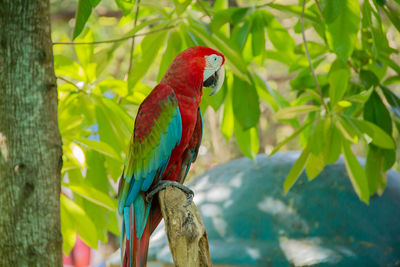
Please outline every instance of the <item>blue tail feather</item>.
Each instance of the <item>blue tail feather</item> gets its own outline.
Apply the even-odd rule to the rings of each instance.
[[[140,240],[144,230],[146,223],[148,219],[152,200],[148,203],[145,202],[144,198],[144,194],[141,194],[135,199],[134,204],[134,210],[136,235],[138,239],[139,240]]]
[[[129,214],[130,216],[129,212],[130,208],[129,207],[125,207],[124,210],[123,220],[125,223],[125,230],[128,241],[130,238],[130,229],[129,227],[130,225]]]

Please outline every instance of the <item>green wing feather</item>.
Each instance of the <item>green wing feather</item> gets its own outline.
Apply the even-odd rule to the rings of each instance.
[[[135,201],[141,191],[147,191],[153,182],[159,180],[168,164],[172,150],[180,143],[182,132],[182,122],[177,100],[173,91],[168,85],[158,85],[153,91],[145,100],[140,107],[136,119],[134,133],[131,139],[128,156],[126,160],[123,174],[120,182],[119,195],[119,213],[124,214],[126,232],[129,240],[129,208]],[[137,221],[139,218],[143,218],[139,224],[142,226],[146,223],[148,212],[135,205],[135,214],[136,230],[139,237],[141,231]]]

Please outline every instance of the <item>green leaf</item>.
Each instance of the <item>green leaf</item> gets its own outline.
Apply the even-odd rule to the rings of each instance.
[[[81,81],[85,81],[85,76],[83,75],[84,71],[83,69],[78,63],[63,55],[55,55],[54,58],[54,62],[55,74],[58,76],[65,76]]]
[[[369,205],[369,194],[368,183],[365,172],[364,170],[351,150],[349,142],[342,142],[342,151],[344,155],[346,169],[350,180],[356,193],[363,202]]]
[[[132,95],[129,95],[124,99],[136,105],[140,105],[148,95],[149,95],[153,88],[146,84],[140,83],[141,82],[137,83],[134,89],[134,91]]]
[[[83,198],[81,198],[79,202],[91,219],[95,223],[96,229],[98,236],[99,241],[106,243],[108,242],[108,231],[120,236],[119,225],[117,221],[119,216],[117,210],[110,211],[102,207],[95,204],[94,203]],[[77,197],[76,193],[73,197]]]
[[[400,75],[400,66],[387,55],[382,54],[382,56],[380,53],[379,58],[380,62],[384,63],[385,64],[391,68],[398,74]],[[385,74],[384,72],[383,75]]]
[[[74,246],[74,245],[76,241],[76,229],[74,220],[72,219],[66,210],[63,204],[60,205],[61,225],[61,231],[63,243],[62,245],[64,253],[67,257]]]
[[[362,34],[363,48],[367,50],[372,50],[375,59],[382,61],[383,58],[387,58],[391,51],[382,23],[378,9],[374,3],[371,5],[370,1],[365,1],[363,5],[363,16],[362,23],[363,29]],[[372,38],[372,46],[371,43],[371,36]]]
[[[385,156],[389,154],[388,151],[377,147],[373,145],[369,145],[365,167],[369,190],[370,196],[374,195],[375,193],[382,194],[386,186],[387,179],[387,175],[386,171],[385,166],[386,157]],[[390,150],[392,156],[396,154],[394,150]],[[393,162],[394,164],[395,155],[393,158]]]
[[[282,141],[277,145],[274,148],[268,156],[269,157],[270,157],[274,154],[287,143],[292,140],[298,135],[306,128],[316,120],[312,120],[307,123],[304,124],[299,128],[292,134],[288,137]]]
[[[102,1],[100,0],[90,0],[90,2],[93,8],[94,8]]]
[[[299,91],[309,89],[311,88],[317,90],[316,86],[315,81],[309,70],[308,66],[302,70],[295,78],[290,81],[290,84],[293,89]],[[321,75],[316,75],[321,88],[323,88],[327,85],[328,81],[328,75],[324,74],[319,74]],[[315,64],[314,67],[316,67]]]
[[[236,142],[238,145],[242,153],[246,156],[250,158],[254,159],[257,154],[259,150],[259,142],[258,131],[257,127],[253,127],[247,130],[243,130],[240,124],[236,121],[235,122],[234,128],[235,130],[235,136]]]
[[[86,214],[84,210],[73,201],[67,197],[61,194],[60,199],[60,204],[66,212],[74,222],[76,228],[79,235],[86,244],[95,249],[97,249],[97,243],[98,241],[96,228],[90,217]]]
[[[178,16],[182,14],[190,4],[193,1],[191,0],[173,0],[174,4],[176,8],[176,12],[178,15]]]
[[[107,231],[108,225],[108,214],[111,213],[111,212],[96,204],[83,198],[82,197],[79,201],[79,205],[83,208],[92,221],[95,222],[97,237],[100,242],[107,243],[108,241]],[[80,197],[76,194],[74,194],[74,197],[76,198]]]
[[[386,0],[374,0],[374,3],[375,1],[378,5],[383,6],[386,4]]]
[[[340,119],[336,121],[336,126],[341,132],[343,136],[343,137],[353,143],[357,143],[358,142],[358,138],[361,134],[361,133],[358,128],[354,127],[356,126],[344,118],[342,117],[340,117]]]
[[[153,62],[158,53],[163,46],[167,33],[165,30],[160,32],[149,35],[146,35],[140,44],[142,51],[140,58],[134,63],[129,76],[128,83],[128,87],[130,92],[135,86],[144,76],[148,72],[149,68]]]
[[[83,124],[84,120],[83,116],[76,115],[74,114],[70,114],[67,109],[59,109],[58,117],[58,123],[60,131],[62,137],[68,137],[72,139],[80,129],[81,127],[81,129],[86,126],[84,125]]]
[[[107,113],[107,109],[103,106],[96,106],[96,119],[98,124],[100,140],[107,143],[112,143],[114,139],[116,141],[113,145],[116,151],[120,151],[126,148],[123,141],[125,136],[120,132],[118,130],[119,125],[120,127],[120,123],[112,120],[112,116],[111,115]]]
[[[92,11],[92,5],[90,0],[79,0],[77,9],[75,17],[75,25],[73,35],[73,39],[75,39],[82,31],[83,30],[86,23],[89,18]]]
[[[245,18],[250,15],[251,15],[252,12],[254,12],[254,10],[253,8],[245,7],[240,7],[242,8],[238,8],[233,12],[232,17],[231,23],[234,25],[238,24],[239,23]]]
[[[394,141],[391,136],[387,134],[384,130],[372,123],[368,121],[356,119],[357,118],[347,118],[352,122],[353,122],[356,127],[364,133],[365,133],[372,139],[372,143],[377,146],[388,149],[394,149],[395,145]]]
[[[259,100],[256,89],[254,84],[250,84],[236,76],[234,76],[233,86],[232,99],[233,112],[235,117],[240,124],[243,129],[247,130],[257,125],[260,117]]]
[[[375,88],[375,87],[379,85],[379,79],[372,71],[366,70],[361,70],[359,75],[362,82],[365,88],[368,89],[371,87]]]
[[[397,10],[393,8],[389,5],[385,5],[383,8],[383,9],[385,13],[397,30],[399,33],[400,31],[400,14]]]
[[[232,105],[232,94],[231,90],[228,89],[225,102],[224,101],[223,116],[221,126],[221,131],[227,141],[232,137],[234,129],[234,117]],[[227,75],[227,80],[228,88],[232,83],[230,82],[231,78],[231,75]]]
[[[400,75],[395,75],[393,76],[387,77],[384,81],[383,83],[385,87],[386,86],[396,84],[400,82]]]
[[[115,1],[117,5],[122,11],[124,16],[126,16],[130,13],[133,8],[135,4],[135,1],[133,0],[115,0]]]
[[[316,42],[311,41],[307,41],[307,45],[311,59],[316,59],[316,58],[321,56],[327,52],[328,51],[327,46]],[[299,54],[305,56],[305,48],[303,43],[301,43],[296,45],[295,50],[296,54]],[[308,61],[307,63],[305,66],[309,67],[308,66]]]
[[[76,138],[75,140],[79,143],[86,145],[89,149],[92,149],[102,154],[122,161],[122,160],[121,156],[117,154],[113,148],[108,144],[104,142],[100,141],[90,140],[92,139],[80,138]]]
[[[335,20],[331,23],[327,23],[326,32],[326,36],[329,47],[334,51],[343,62],[346,62],[349,56],[351,55],[355,45],[360,22],[360,7],[358,1],[350,0],[344,0],[344,3],[340,13]],[[334,2],[332,5],[336,4],[337,0],[328,0]]]
[[[226,9],[229,7],[229,3],[228,0],[215,0],[214,2],[213,9],[215,10],[219,10],[217,11]]]
[[[100,137],[100,140],[109,144],[113,144],[112,147],[117,151],[126,151],[133,129],[133,121],[132,119],[121,106],[110,100],[102,97],[96,98],[96,120],[99,128],[98,132]],[[120,177],[122,170],[123,162],[119,160],[115,160],[114,158],[106,157],[106,164],[108,172],[113,179],[116,180]]]
[[[221,106],[225,100],[228,88],[227,87],[227,83],[225,82],[222,86],[220,90],[215,94],[210,96],[211,90],[211,88],[203,88],[203,94],[201,102],[201,106],[203,104],[207,106],[211,106],[216,112]],[[202,106],[201,109],[203,110]]]
[[[275,48],[279,51],[284,51],[289,54],[294,52],[295,46],[295,41],[285,28],[276,20],[273,14],[264,9],[257,12],[261,15],[264,20],[264,23],[269,39]]]
[[[70,189],[84,198],[90,201],[111,211],[115,211],[117,208],[117,204],[116,200],[110,197],[106,194],[96,189],[85,184],[62,183],[62,186],[66,187]]]
[[[108,144],[113,144],[114,151],[125,151],[132,132],[133,132],[133,124],[132,117],[128,115],[124,109],[113,101],[104,97],[94,97],[96,105],[96,120],[99,126],[99,132],[100,140]]]
[[[312,131],[309,137],[308,143],[310,147],[311,152],[315,155],[319,155],[322,150],[325,144],[325,137],[326,139],[325,133],[325,129],[326,119],[322,119],[314,126]]]
[[[60,114],[63,114],[62,123],[64,129],[68,129],[70,136],[74,136],[85,135],[85,130],[87,134],[86,128],[89,127],[95,123],[94,118],[94,106],[89,95],[82,93],[73,93],[68,95],[69,96],[63,100],[65,101],[60,101],[59,106]],[[70,125],[75,124],[71,122],[75,118],[81,121],[81,123],[78,128],[74,132]],[[67,121],[69,117],[72,120]]]
[[[346,100],[342,100],[338,102],[337,105],[338,107],[343,108],[351,107],[352,105],[352,103]]]
[[[167,46],[164,52],[162,57],[158,74],[157,79],[158,82],[160,82],[173,60],[181,51],[182,44],[182,40],[180,35],[178,31],[174,30],[172,30],[169,35],[168,37]]]
[[[285,12],[291,13],[299,17],[303,16],[302,15],[302,10],[301,6],[297,5],[283,5],[272,3],[270,4],[268,4],[268,6],[274,9]],[[309,10],[307,8],[304,13],[304,18],[311,21],[315,23],[321,23],[321,21],[319,18],[319,14],[318,16]]]
[[[390,90],[390,89],[383,85],[381,85],[382,92],[383,92],[385,97],[387,101],[390,105],[393,112],[396,116],[398,121],[400,121],[400,98]],[[387,121],[387,113],[384,111],[383,110],[382,105],[377,103],[378,104],[375,105],[380,107],[376,109],[379,110],[380,110],[381,115],[385,117]],[[387,124],[387,126],[385,127],[387,130],[391,130],[390,129]],[[377,99],[373,100],[376,101],[377,101]],[[369,115],[372,116],[372,114]]]
[[[237,45],[239,49],[243,49],[246,42],[249,34],[250,32],[251,24],[250,20],[246,20],[243,24],[242,26],[235,26],[232,32],[231,38]]]
[[[261,54],[265,49],[265,40],[264,25],[264,21],[261,15],[259,12],[255,12],[253,16],[251,27],[252,39],[252,46],[253,56],[257,56]]]
[[[121,97],[125,97],[128,95],[127,84],[125,81],[113,79],[109,79],[111,80],[104,80],[98,83],[97,84],[98,89],[99,87],[101,93],[104,93],[110,90],[111,90]]]
[[[313,100],[320,104],[322,104],[321,96],[320,95],[316,90],[311,89],[307,89],[305,90],[309,95],[310,96],[311,96]]]
[[[384,162],[383,169],[385,171],[391,170],[390,169],[396,162],[396,150],[392,149],[386,149],[378,148],[380,149],[384,152],[382,152],[384,158]]]
[[[299,106],[293,106],[281,109],[275,114],[276,118],[280,120],[289,119],[291,119],[299,116],[300,115],[311,112],[320,110],[320,107],[318,106],[306,105],[301,105]]]
[[[91,65],[90,63],[92,69],[90,70],[91,74],[91,76],[96,78],[100,76],[106,69],[109,65],[113,59],[114,53],[118,46],[114,45],[110,47],[108,46],[99,47],[94,51],[96,51],[93,55]],[[94,71],[96,72],[92,74],[93,70]],[[116,43],[120,43],[122,42],[118,42]]]
[[[120,224],[118,220],[119,218],[119,214],[116,212],[112,212],[114,213],[109,212],[108,221],[108,230],[114,234],[118,236],[121,234],[120,231]]]
[[[365,103],[364,108],[364,119],[366,120],[374,123],[384,130],[387,133],[391,136],[392,134],[392,120],[389,112],[386,107],[383,103],[379,95],[375,92],[373,92],[367,102]]]
[[[333,23],[339,16],[343,8],[345,8],[345,0],[321,0],[320,4],[323,16],[327,24]]]
[[[226,9],[220,10],[214,14],[210,23],[210,26],[213,32],[215,32],[217,31],[225,24],[232,21],[232,14],[238,10],[238,8],[228,8],[230,9]]]
[[[346,100],[352,102],[356,102],[362,104],[363,104],[369,99],[371,94],[372,94],[373,90],[373,88],[370,88],[370,89],[366,91],[362,91],[361,93],[347,97]]]
[[[97,152],[92,150],[86,152],[86,158],[87,168],[85,180],[88,186],[90,186],[107,194],[115,195],[115,191],[108,178],[107,170],[105,165],[106,161],[105,157],[101,154]]]
[[[290,106],[294,106],[305,105],[311,101],[315,100],[314,99],[314,95],[310,94],[309,94],[301,93],[303,94],[298,94],[296,99],[291,102],[290,105]],[[319,96],[318,93],[315,92],[317,96]]]
[[[331,119],[325,121],[325,133],[326,139],[323,154],[324,152],[325,162],[327,164],[334,164],[338,160],[341,153],[341,150],[342,136],[339,130],[336,128],[335,123],[333,123]]]
[[[315,155],[314,153],[310,153],[310,154],[305,166],[307,176],[309,181],[313,180],[324,168],[325,164],[324,156],[322,153]]]
[[[290,189],[294,184],[295,183],[302,172],[308,159],[310,154],[310,150],[308,146],[303,150],[303,151],[291,169],[289,173],[284,182],[283,189],[284,187],[284,194],[286,195]]]
[[[263,79],[260,74],[253,70],[254,76],[253,76],[255,84],[256,84],[260,98],[266,101],[272,107],[275,112],[280,108],[286,107],[289,106],[289,102],[276,90],[270,87],[268,83]]]
[[[94,50],[94,46],[92,45],[75,45],[74,48],[77,56],[81,64],[84,67],[85,71],[91,61],[93,56]],[[83,37],[81,36],[75,39],[76,42],[90,42],[94,41],[94,38],[93,33],[91,30],[87,30]]]
[[[349,68],[346,64],[339,60],[336,60],[332,65],[330,70],[328,79],[330,85],[329,90],[331,105],[331,107],[334,107],[343,97],[347,89],[348,83],[350,76],[350,72]]]

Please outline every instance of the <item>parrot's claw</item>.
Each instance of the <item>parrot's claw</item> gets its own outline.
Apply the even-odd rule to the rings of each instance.
[[[180,189],[186,194],[187,200],[188,202],[183,206],[185,207],[189,206],[193,201],[194,193],[191,189],[178,182],[166,180],[162,180],[157,184],[147,193],[146,197],[146,201],[148,202],[152,199],[154,195],[170,186],[172,186]]]

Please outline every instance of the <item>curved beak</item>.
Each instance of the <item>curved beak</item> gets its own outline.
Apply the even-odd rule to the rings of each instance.
[[[206,87],[212,88],[212,92],[211,92],[210,96],[214,94],[219,91],[219,90],[222,86],[223,82],[224,82],[225,74],[224,66],[222,65],[218,70],[203,82],[203,86]]]

